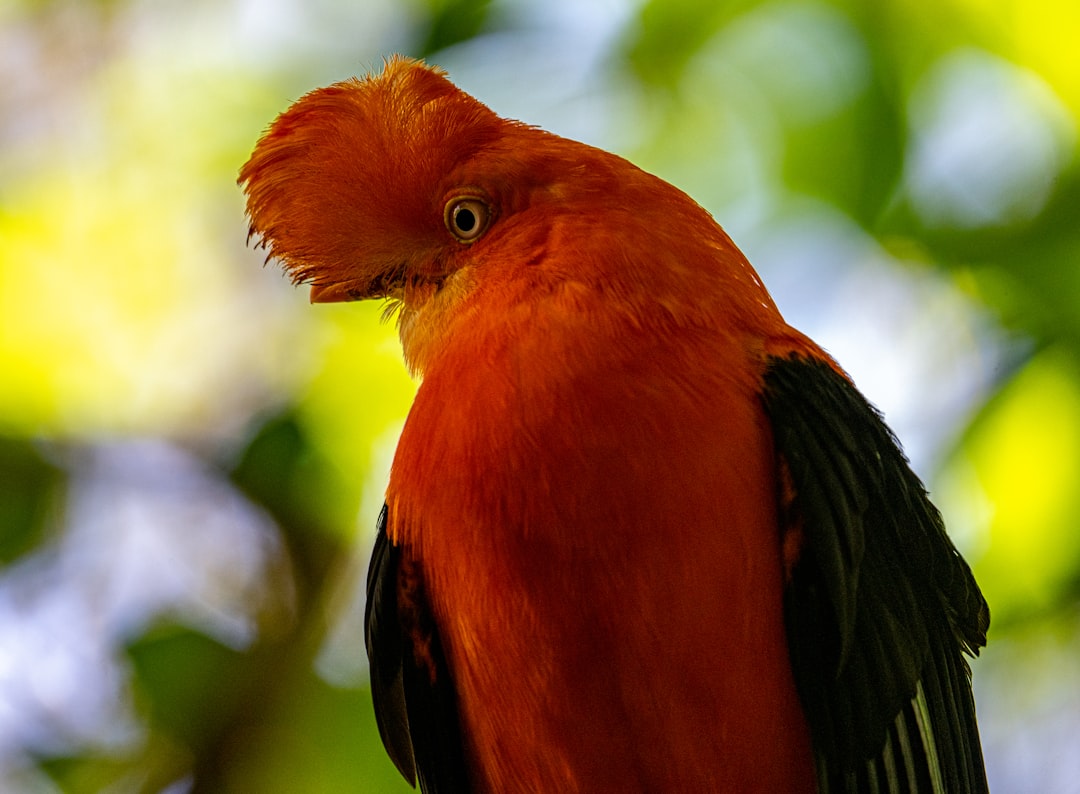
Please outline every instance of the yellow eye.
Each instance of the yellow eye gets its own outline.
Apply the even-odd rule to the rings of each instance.
[[[488,205],[481,199],[474,197],[457,197],[452,199],[447,203],[444,214],[444,220],[447,228],[460,242],[471,243],[481,236],[489,224],[491,215]]]

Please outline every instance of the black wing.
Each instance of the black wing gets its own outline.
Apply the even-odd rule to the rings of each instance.
[[[401,548],[393,545],[386,534],[387,512],[385,505],[378,519],[377,536],[368,572],[365,635],[374,708],[380,735],[388,753],[403,777],[426,794],[469,792],[455,692],[426,597],[421,569]]]
[[[984,644],[990,613],[969,569],[948,538],[939,515],[878,412],[826,362],[795,356],[772,359],[765,377],[764,405],[772,423],[781,481],[781,511],[788,565],[784,607],[790,654],[797,685],[813,735],[820,792],[987,792],[987,787],[970,684],[970,671],[962,653],[975,655]]]

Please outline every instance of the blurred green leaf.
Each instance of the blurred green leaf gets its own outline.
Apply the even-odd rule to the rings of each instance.
[[[1019,226],[947,233],[927,231],[922,235],[939,261],[962,272],[973,281],[979,298],[993,308],[1005,324],[1046,344],[1067,343],[1073,351],[1080,351],[1080,225],[1077,221],[1077,208],[1080,204],[1080,169],[1074,168],[1063,175],[1044,210],[1032,221]]]
[[[50,514],[59,500],[59,495],[65,476],[62,471],[44,458],[36,446],[28,440],[0,436],[0,564],[9,563],[21,555],[33,549],[43,538],[49,525]]]
[[[244,708],[264,698],[252,690],[261,683],[267,672],[256,675],[255,660],[248,654],[230,649],[199,633],[176,626],[162,626],[133,642],[127,650],[135,675],[136,687],[152,725],[185,745],[198,755],[220,742],[223,734],[237,721],[257,721],[260,713],[244,713]]]
[[[490,17],[491,4],[490,0],[427,0],[426,4],[430,15],[427,21],[427,28],[417,54],[418,57],[425,58],[436,52],[476,37],[483,31]]]
[[[980,504],[986,524],[982,541],[971,561],[994,617],[994,627],[1000,631],[1019,621],[1043,616],[1080,593],[1080,533],[1076,532],[1076,517],[1080,511],[1080,496],[1072,485],[1080,480],[1080,365],[1063,347],[1041,350],[984,408],[963,439],[947,474],[961,481],[969,513]]]
[[[888,37],[882,37],[880,27],[887,12],[884,8],[860,3],[838,3],[859,38],[858,45],[866,54],[864,86],[853,102],[836,115],[823,118],[821,122],[792,135],[784,160],[785,181],[793,188],[824,198],[842,209],[867,229],[874,230],[894,193],[902,175],[907,145],[906,98],[902,89],[902,66],[895,58],[896,53]]]
[[[383,749],[375,724],[369,690],[335,688],[320,679],[308,668],[299,671],[284,690],[284,696],[236,763],[226,789],[237,794],[254,791],[264,794],[348,794],[391,794],[412,791],[394,767]]]
[[[336,492],[340,490],[356,491],[342,481],[335,470],[308,436],[292,411],[270,418],[260,427],[243,452],[231,473],[232,480],[254,500],[268,509],[282,525],[302,528],[306,531],[334,534],[342,522],[350,526],[353,516],[335,515],[330,508],[338,503]]]
[[[295,645],[285,648],[257,646],[248,652],[233,651],[200,634],[175,627],[161,627],[129,647],[139,693],[154,731],[165,735],[164,748],[173,740],[189,750],[194,791],[332,794],[336,792],[400,792],[408,789],[381,747],[368,690],[335,688],[316,676],[304,654],[297,654]]]
[[[133,782],[142,775],[133,772],[134,768],[131,759],[123,756],[117,756],[85,754],[81,755],[46,758],[38,760],[38,767],[66,794],[100,794],[100,792],[111,790],[127,781]],[[132,785],[130,790],[137,790],[138,786]],[[159,755],[159,762],[165,759]]]
[[[711,2],[707,0],[650,0],[641,7],[636,24],[630,28],[630,34],[624,45],[630,66],[638,79],[647,84],[669,88],[676,84],[686,65],[702,46],[723,24],[755,4],[752,0],[727,0],[723,2]]]

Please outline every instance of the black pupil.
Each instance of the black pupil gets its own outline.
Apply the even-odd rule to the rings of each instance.
[[[476,227],[477,221],[476,213],[466,207],[459,207],[454,214],[454,218],[457,226],[461,232],[466,233],[470,232]]]

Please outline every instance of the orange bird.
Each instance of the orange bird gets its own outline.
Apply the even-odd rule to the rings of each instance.
[[[312,302],[383,299],[395,310],[406,363],[421,382],[395,454],[367,583],[366,635],[374,704],[382,741],[403,776],[426,792],[976,792],[987,790],[966,659],[984,645],[989,608],[882,418],[823,349],[785,323],[755,271],[712,217],[684,193],[619,157],[499,116],[421,62],[394,57],[380,74],[311,91],[277,118],[241,171],[251,229],[298,283],[310,283]]]

